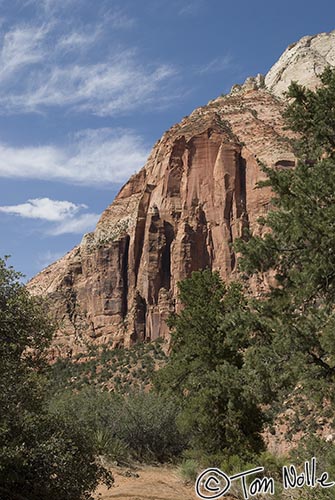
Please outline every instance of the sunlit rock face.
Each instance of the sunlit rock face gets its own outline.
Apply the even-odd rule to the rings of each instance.
[[[195,270],[209,268],[219,271],[224,280],[238,279],[237,264],[238,257],[234,251],[233,243],[247,227],[255,233],[262,231],[256,220],[268,210],[271,194],[268,188],[257,189],[257,183],[265,177],[260,168],[260,161],[272,167],[293,168],[295,161],[282,118],[285,102],[282,97],[292,79],[313,89],[320,83],[319,75],[327,64],[335,65],[335,32],[304,37],[289,47],[266,75],[248,78],[244,84],[234,86],[230,94],[222,96],[199,108],[165,133],[155,145],[145,166],[126,183],[113,202],[103,213],[94,232],[84,236],[80,245],[32,279],[28,285],[31,293],[49,298],[50,309],[59,326],[54,348],[54,356],[74,353],[82,350],[87,342],[104,343],[109,342],[115,347],[170,336],[165,321],[170,312],[178,308],[177,283]],[[250,287],[256,292],[262,284],[253,282]]]
[[[330,33],[323,33],[312,36],[306,36],[289,46],[283,54],[266,75],[265,82],[266,87],[277,96],[281,96],[285,92],[292,81],[296,81],[305,86],[312,89],[316,88],[320,83],[319,76],[327,65],[335,66],[335,30]]]
[[[154,147],[146,165],[126,183],[113,202],[103,213],[94,232],[84,236],[80,245],[32,279],[28,286],[31,293],[49,298],[50,309],[58,321],[59,328],[54,348],[54,355],[78,352],[89,341],[128,346],[137,341],[151,340],[169,335],[165,321],[170,312],[177,306],[177,283],[195,270],[209,268],[219,271],[224,280],[236,276],[237,257],[232,245],[246,227],[258,232],[257,218],[266,212],[270,199],[269,189],[256,189],[258,182],[264,178],[258,162],[285,167],[295,164],[284,130],[282,117],[283,103],[265,89],[244,90],[213,100],[206,106],[199,108],[164,134]]]
[[[335,65],[335,32],[305,37],[287,49],[265,77],[259,75],[247,79],[244,84],[234,86],[230,94],[222,96],[199,108],[165,133],[155,145],[145,166],[126,183],[113,202],[103,213],[94,232],[84,235],[80,245],[32,279],[27,286],[32,294],[46,296],[49,300],[49,308],[59,324],[53,352],[54,356],[80,352],[89,341],[99,344],[110,342],[114,347],[170,336],[165,321],[171,311],[178,309],[177,283],[195,270],[209,268],[219,271],[224,280],[238,279],[237,265],[238,257],[234,251],[233,243],[247,228],[258,234],[262,229],[256,220],[268,210],[271,194],[268,188],[257,189],[257,185],[264,177],[259,163],[278,168],[292,168],[295,162],[282,116],[285,105],[283,95],[292,80],[314,89],[320,83],[319,76],[326,65]],[[255,294],[263,286],[267,286],[267,276],[263,281],[250,283]]]

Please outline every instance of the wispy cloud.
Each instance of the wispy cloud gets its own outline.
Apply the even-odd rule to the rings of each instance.
[[[221,57],[217,57],[213,59],[208,63],[203,66],[200,66],[196,68],[196,72],[199,74],[214,73],[220,72],[231,68],[233,63],[233,59],[230,55],[226,55]]]
[[[42,42],[51,28],[47,25],[41,26],[37,28],[29,25],[24,25],[16,27],[9,31],[3,36],[0,54],[0,84],[3,85],[14,77],[18,71],[22,71],[25,67],[31,67],[42,61],[46,56],[46,52]]]
[[[43,111],[50,107],[58,107],[73,111],[83,111],[102,116],[108,116],[144,107],[163,96],[169,101],[174,92],[169,87],[178,71],[171,64],[144,62],[140,57],[136,48],[122,49],[119,45],[109,44],[103,45],[103,41],[110,27],[119,28],[133,25],[135,21],[120,9],[112,9],[106,15],[103,23],[76,27],[69,23],[66,34],[59,26],[59,19],[46,17],[38,24],[18,24],[0,37],[0,113],[6,114]],[[94,59],[89,56],[89,50],[94,47]]]
[[[71,138],[71,143],[63,148],[52,145],[24,147],[15,147],[0,143],[0,177],[48,180],[55,180],[77,184],[88,185],[104,185],[108,183],[119,183],[124,181],[144,164],[149,152],[141,137],[129,130],[103,128],[105,129],[90,129],[82,131]]]
[[[77,205],[68,201],[64,201],[52,200],[48,198],[37,198],[35,199],[31,199],[24,203],[16,205],[6,206],[0,206],[0,212],[6,213],[19,216],[25,218],[40,219],[48,221],[63,221],[64,219],[71,218],[82,208],[87,208],[87,205]]]
[[[102,33],[102,26],[97,26],[92,30],[72,31],[60,37],[57,42],[56,48],[64,54],[65,52],[80,51],[87,49],[87,47],[95,44],[99,38]]]
[[[182,4],[183,2],[185,4],[179,9],[178,14],[182,16],[193,16],[198,15],[203,5],[203,0],[196,0],[188,1],[182,0]]]
[[[119,8],[110,9],[108,13],[105,12],[104,15],[105,23],[114,28],[115,29],[129,29],[133,27],[136,23],[135,19],[127,14],[127,13]]]
[[[67,11],[71,12],[76,11],[88,1],[86,0],[20,0],[23,1],[25,6],[35,6],[37,13],[41,15],[43,13],[45,17],[49,18]],[[134,26],[135,22],[137,21],[115,2],[108,1],[100,3],[102,6],[101,12],[103,13],[104,23],[110,27],[123,29],[127,29]],[[99,4],[98,1],[96,6],[99,13]]]
[[[25,0],[25,6],[31,5],[35,5],[38,10],[42,9],[45,14],[49,16],[55,13],[69,8],[69,7],[77,5],[83,3],[83,0],[29,0]]]
[[[69,107],[75,111],[88,111],[100,116],[106,116],[121,113],[147,105],[154,100],[158,92],[164,94],[164,82],[175,74],[175,70],[171,66],[163,65],[150,69],[136,63],[132,54],[124,53],[105,63],[86,65],[71,65],[60,67],[56,66],[47,71],[43,69],[35,72],[34,82],[23,92],[19,94],[0,94],[0,105],[5,112],[37,111],[48,106]]]

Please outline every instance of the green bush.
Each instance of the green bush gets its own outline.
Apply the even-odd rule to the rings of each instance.
[[[35,299],[30,296],[25,288],[20,282],[21,275],[6,266],[6,262],[0,259],[0,446],[0,500],[14,500],[22,497],[26,500],[71,500],[88,499],[100,480],[110,483],[111,477],[104,469],[95,463],[95,450],[83,429],[78,428],[75,417],[71,419],[49,412],[45,376],[49,368],[45,362],[46,350],[52,338],[53,327],[45,313],[45,308]]]
[[[179,408],[171,399],[151,393],[140,392],[125,397],[119,416],[118,436],[128,445],[131,450],[134,457],[139,460],[157,460],[161,462],[168,460],[180,454],[185,444],[185,440],[178,430],[176,422],[176,416],[179,412]]]
[[[195,483],[197,477],[200,470],[200,468],[198,462],[192,459],[185,459],[179,467],[179,473],[183,479],[186,483]]]
[[[153,393],[137,392],[126,396],[122,396],[86,387],[77,394],[69,391],[55,395],[50,405],[51,414],[57,414],[70,421],[76,420],[78,427],[84,429],[97,453],[123,462],[130,457],[143,461],[163,461],[171,459],[180,454],[185,444],[185,440],[177,429],[176,418],[179,408],[173,401]]]
[[[29,413],[18,426],[18,422],[13,429],[7,429],[7,438],[15,440],[16,447],[11,449],[2,445],[0,449],[0,474],[1,478],[0,495],[1,500],[10,500],[15,499],[17,495],[21,495],[27,500],[51,500],[55,499],[70,500],[86,499],[91,498],[89,493],[97,487],[99,480],[103,480],[108,484],[112,484],[112,477],[100,466],[95,461],[95,451],[87,435],[73,422],[45,414],[34,415]]]
[[[321,472],[325,471],[329,473],[330,480],[333,481],[335,477],[335,445],[331,442],[326,442],[321,438],[314,436],[306,436],[299,444],[298,448],[291,452],[291,463],[297,464],[296,465],[298,472],[303,470],[304,462],[310,461],[312,457],[316,457],[317,463],[317,471]],[[315,500],[316,497],[319,500],[334,500],[334,487],[325,489],[321,489],[319,486],[314,489],[308,488],[304,488],[298,492],[296,499],[301,500]]]

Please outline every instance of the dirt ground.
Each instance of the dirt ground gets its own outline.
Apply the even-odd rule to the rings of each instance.
[[[122,499],[123,500],[194,500],[198,498],[195,494],[193,485],[188,486],[184,484],[175,467],[163,466],[158,467],[148,466],[129,469],[116,467],[111,470],[115,480],[113,487],[108,490],[105,486],[100,486],[97,491],[95,496],[96,500]]]

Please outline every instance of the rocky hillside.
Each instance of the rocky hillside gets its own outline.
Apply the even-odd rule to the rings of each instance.
[[[236,256],[232,248],[233,241],[242,235],[245,227],[258,232],[257,219],[267,210],[271,196],[268,189],[256,189],[256,185],[263,177],[259,162],[275,167],[291,168],[295,160],[288,141],[288,132],[283,129],[282,113],[285,103],[278,95],[286,88],[291,78],[315,85],[314,77],[306,80],[306,67],[315,68],[315,60],[332,63],[335,52],[335,33],[304,38],[286,51],[265,77],[249,78],[243,86],[235,86],[229,95],[220,97],[199,108],[165,133],[155,145],[145,166],[126,183],[113,202],[103,213],[94,232],[85,235],[80,245],[32,279],[28,286],[31,293],[48,297],[51,309],[60,323],[54,355],[79,352],[86,341],[94,339],[96,343],[128,346],[137,341],[149,340],[169,336],[165,320],[171,310],[178,307],[176,298],[177,282],[195,270],[207,267],[218,270],[223,278],[228,279],[236,273]],[[324,59],[318,58],[318,50]]]
[[[276,95],[281,96],[287,89],[291,81],[296,81],[310,88],[315,88],[319,83],[319,75],[327,65],[335,66],[335,30],[330,33],[323,33],[312,36],[305,36],[297,42],[290,45],[277,62],[270,70],[265,78],[265,84],[268,89]]]

